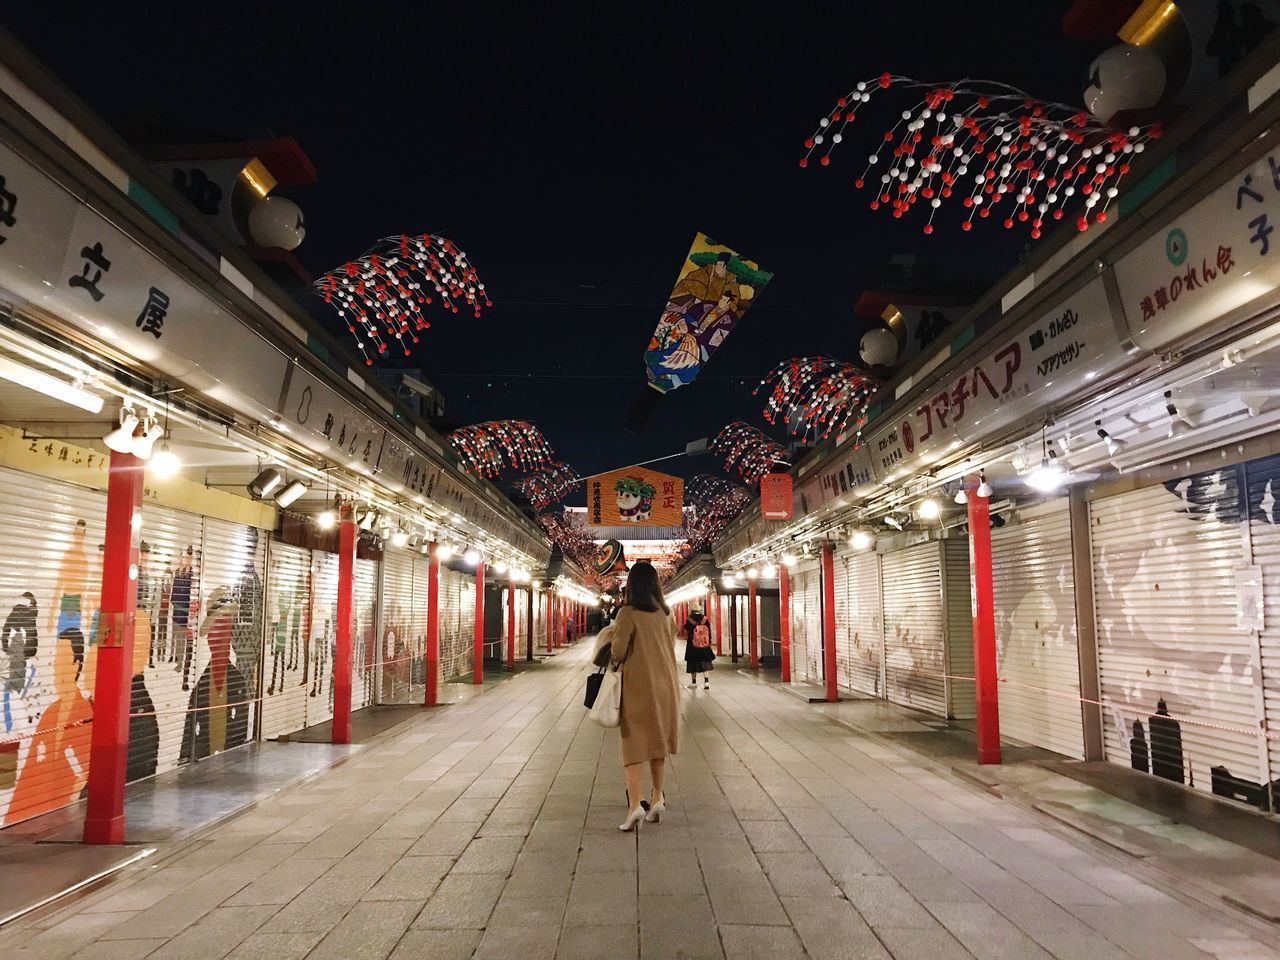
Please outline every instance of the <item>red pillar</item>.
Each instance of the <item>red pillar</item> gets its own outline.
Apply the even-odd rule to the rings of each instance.
[[[485,564],[481,559],[476,565],[475,574],[475,614],[473,660],[473,684],[482,684],[484,676],[484,578]]]
[[[353,586],[358,532],[352,505],[348,504],[340,509],[338,592],[336,614],[337,618],[332,682],[334,691],[331,742],[341,744],[350,743],[350,722],[352,687],[352,668]]]
[[[426,669],[424,706],[431,707],[437,705],[438,699],[439,652],[438,645],[439,567],[438,545],[432,541],[429,546],[428,580],[427,584],[428,608],[427,612],[425,664]]]
[[[534,639],[535,619],[534,612],[535,606],[534,591],[531,586],[526,592],[526,662],[534,662]]]
[[[1000,764],[1001,759],[994,615],[994,602],[989,509],[989,499],[977,495],[975,484],[968,484],[968,517],[970,533],[971,586],[976,698],[977,760],[979,764]]]
[[[781,681],[786,684],[791,682],[790,654],[789,590],[789,571],[785,565],[779,564],[778,568],[779,588],[779,615],[781,670]]]
[[[97,646],[94,688],[93,719],[90,729],[90,758],[87,805],[83,836],[85,844],[118,845],[124,843],[124,796],[129,730],[129,708],[132,685],[137,589],[131,569],[136,573],[139,556],[139,526],[134,525],[135,516],[140,518],[144,473],[143,463],[132,455],[114,452],[110,453],[100,612],[101,638]]]
[[[720,595],[716,592],[713,596],[714,610],[714,619],[713,628],[715,637],[716,651],[718,656],[723,655],[723,631],[721,621],[721,608]]]
[[[514,584],[509,581],[508,589],[507,648],[506,667],[509,672],[514,671],[515,661],[515,621],[516,617],[515,602],[515,591]]]
[[[757,590],[757,581],[753,579],[749,582],[748,605],[748,622],[750,665],[751,669],[758,669],[759,665],[758,648],[758,631],[756,606]]]
[[[834,548],[832,543],[824,542],[822,549],[821,583],[822,587],[822,639],[824,659],[824,672],[827,702],[838,702],[835,642],[834,564]]]

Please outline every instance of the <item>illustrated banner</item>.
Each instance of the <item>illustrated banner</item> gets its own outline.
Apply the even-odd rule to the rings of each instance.
[[[756,263],[698,233],[695,238],[644,355],[649,386],[663,394],[692,382],[772,278],[772,273],[761,270]]]
[[[683,523],[683,479],[640,467],[632,467],[590,477],[587,482],[587,496],[588,522],[593,525],[616,526],[628,524],[675,527]]]

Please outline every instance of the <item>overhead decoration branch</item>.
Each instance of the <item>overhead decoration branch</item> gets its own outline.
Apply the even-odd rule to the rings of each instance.
[[[822,167],[828,165],[835,149],[875,93],[897,90],[917,97],[872,149],[854,186],[870,185],[875,194],[870,209],[886,208],[898,219],[919,205],[928,211],[923,233],[932,234],[936,213],[952,197],[967,212],[959,227],[969,231],[975,219],[995,215],[1007,229],[1021,223],[1038,239],[1047,220],[1061,220],[1070,210],[1080,231],[1103,220],[1134,155],[1161,133],[1159,124],[1114,129],[1084,111],[1062,104],[1040,101],[1015,87],[989,80],[968,79],[938,84],[887,73],[858,83],[819,119],[817,127],[805,142],[806,152],[799,164],[805,168],[815,156]]]
[[[764,378],[754,392],[770,389],[762,415],[770,424],[785,423],[793,435],[809,440],[841,435],[852,429],[859,432],[865,421],[865,412],[880,383],[859,367],[844,361],[819,356],[793,358],[777,365]]]
[[[553,463],[553,451],[546,439],[533,423],[520,420],[501,420],[460,427],[448,435],[448,440],[468,471],[487,478],[497,477],[504,469],[511,468],[527,473],[543,469]]]
[[[376,357],[388,357],[393,349],[409,357],[412,345],[419,342],[418,332],[430,327],[424,308],[438,301],[441,308],[457,314],[464,305],[478,318],[483,307],[493,306],[466,254],[449,239],[430,234],[412,235],[403,234],[378,240],[365,254],[321,276],[311,285],[317,294],[336,308],[369,366]]]
[[[514,489],[527,499],[536,512],[541,512],[561,500],[571,492],[582,482],[573,468],[567,464],[555,461],[539,472],[517,481],[513,485]]]
[[[723,466],[726,471],[735,470],[747,484],[753,486],[778,463],[789,463],[786,449],[756,428],[740,421],[735,421],[723,428],[710,443],[709,448],[712,452],[724,458]]]
[[[750,493],[743,487],[723,478],[707,474],[699,474],[687,481],[685,488],[686,501],[693,509],[685,524],[685,532],[690,549],[700,549],[713,540],[720,531],[752,501]]]
[[[551,512],[538,515],[537,520],[553,543],[560,547],[562,554],[576,563],[585,570],[592,570],[598,547],[586,528],[584,516],[580,513]]]

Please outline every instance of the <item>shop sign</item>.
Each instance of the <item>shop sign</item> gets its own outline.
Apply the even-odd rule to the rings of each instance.
[[[875,478],[872,470],[870,453],[865,444],[847,447],[828,463],[817,470],[801,484],[795,499],[799,500],[797,509],[801,516],[820,508],[842,497],[851,496],[857,500],[868,496],[875,489]]]
[[[793,516],[793,488],[792,479],[789,474],[773,473],[762,477],[760,481],[760,508],[762,517],[767,520],[787,520]]]
[[[1258,159],[1178,217],[1164,225],[1133,250],[1118,259],[1113,267],[1129,335],[1136,345],[1153,352],[1265,294],[1273,293],[1280,280],[1280,235],[1274,232],[1280,224],[1280,149]]]
[[[1125,359],[1100,276],[1007,338],[972,363],[957,370],[942,386],[919,395],[906,414],[871,434],[865,443],[874,477],[881,483],[890,483],[907,472],[939,462],[947,452],[978,441],[1084,389],[1092,381],[1119,367]]]
[[[288,359],[256,335],[92,209],[83,204],[10,149],[0,145],[0,285],[129,356],[250,417],[267,421],[276,415]]]
[[[634,466],[587,478],[587,501],[588,523],[595,526],[620,526],[628,524],[644,526],[679,527],[683,522],[683,479],[638,466]]]

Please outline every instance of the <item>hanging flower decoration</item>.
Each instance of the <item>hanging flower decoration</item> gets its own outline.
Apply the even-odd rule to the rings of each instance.
[[[572,560],[585,570],[591,570],[598,546],[586,530],[584,514],[557,512],[540,514],[537,519],[552,542],[559,546],[563,555]]]
[[[504,469],[513,468],[525,473],[543,469],[553,462],[553,450],[535,425],[527,421],[515,420],[502,420],[461,427],[448,434],[448,440],[468,471],[487,478],[497,477]]]
[[[778,365],[768,373],[753,393],[758,394],[767,387],[772,387],[762,415],[771,424],[783,423],[789,426],[793,436],[802,436],[804,440],[825,439],[833,435],[839,436],[852,427],[860,433],[866,410],[880,383],[861,369],[847,362],[819,356],[793,358]]]
[[[723,428],[711,442],[709,447],[712,452],[724,457],[724,470],[736,470],[748,485],[755,486],[764,474],[768,473],[775,463],[789,463],[787,452],[782,445],[770,439],[758,429],[740,421],[736,421]]]
[[[970,231],[975,217],[988,218],[994,210],[1006,229],[1025,223],[1032,238],[1039,238],[1047,219],[1061,220],[1071,207],[1078,230],[1086,230],[1091,222],[1103,222],[1131,158],[1162,134],[1158,124],[1121,130],[1108,127],[1089,114],[1062,104],[1038,101],[1017,88],[993,81],[967,80],[935,85],[885,72],[877,78],[861,81],[818,121],[817,129],[805,140],[804,168],[816,154],[820,165],[826,166],[849,125],[877,92],[893,88],[923,92],[878,143],[854,185],[860,189],[870,182],[875,193],[869,207],[887,209],[898,219],[919,204],[929,209],[923,233],[932,234],[934,218],[944,201],[954,197],[967,212],[960,229]]]
[[[546,469],[513,483],[513,488],[528,500],[536,512],[541,512],[561,500],[582,482],[574,469],[566,463],[551,463]]]
[[[374,356],[387,357],[394,347],[407,356],[419,339],[418,332],[430,327],[422,309],[438,300],[442,308],[456,314],[464,303],[479,318],[482,307],[493,306],[466,254],[447,238],[426,234],[412,236],[403,234],[379,240],[366,254],[319,277],[311,286],[318,295],[336,308],[369,366],[374,362]]]
[[[685,487],[685,500],[693,509],[685,524],[685,534],[687,542],[681,551],[687,554],[706,545],[736,516],[753,500],[746,489],[723,478],[701,473],[687,481]]]

